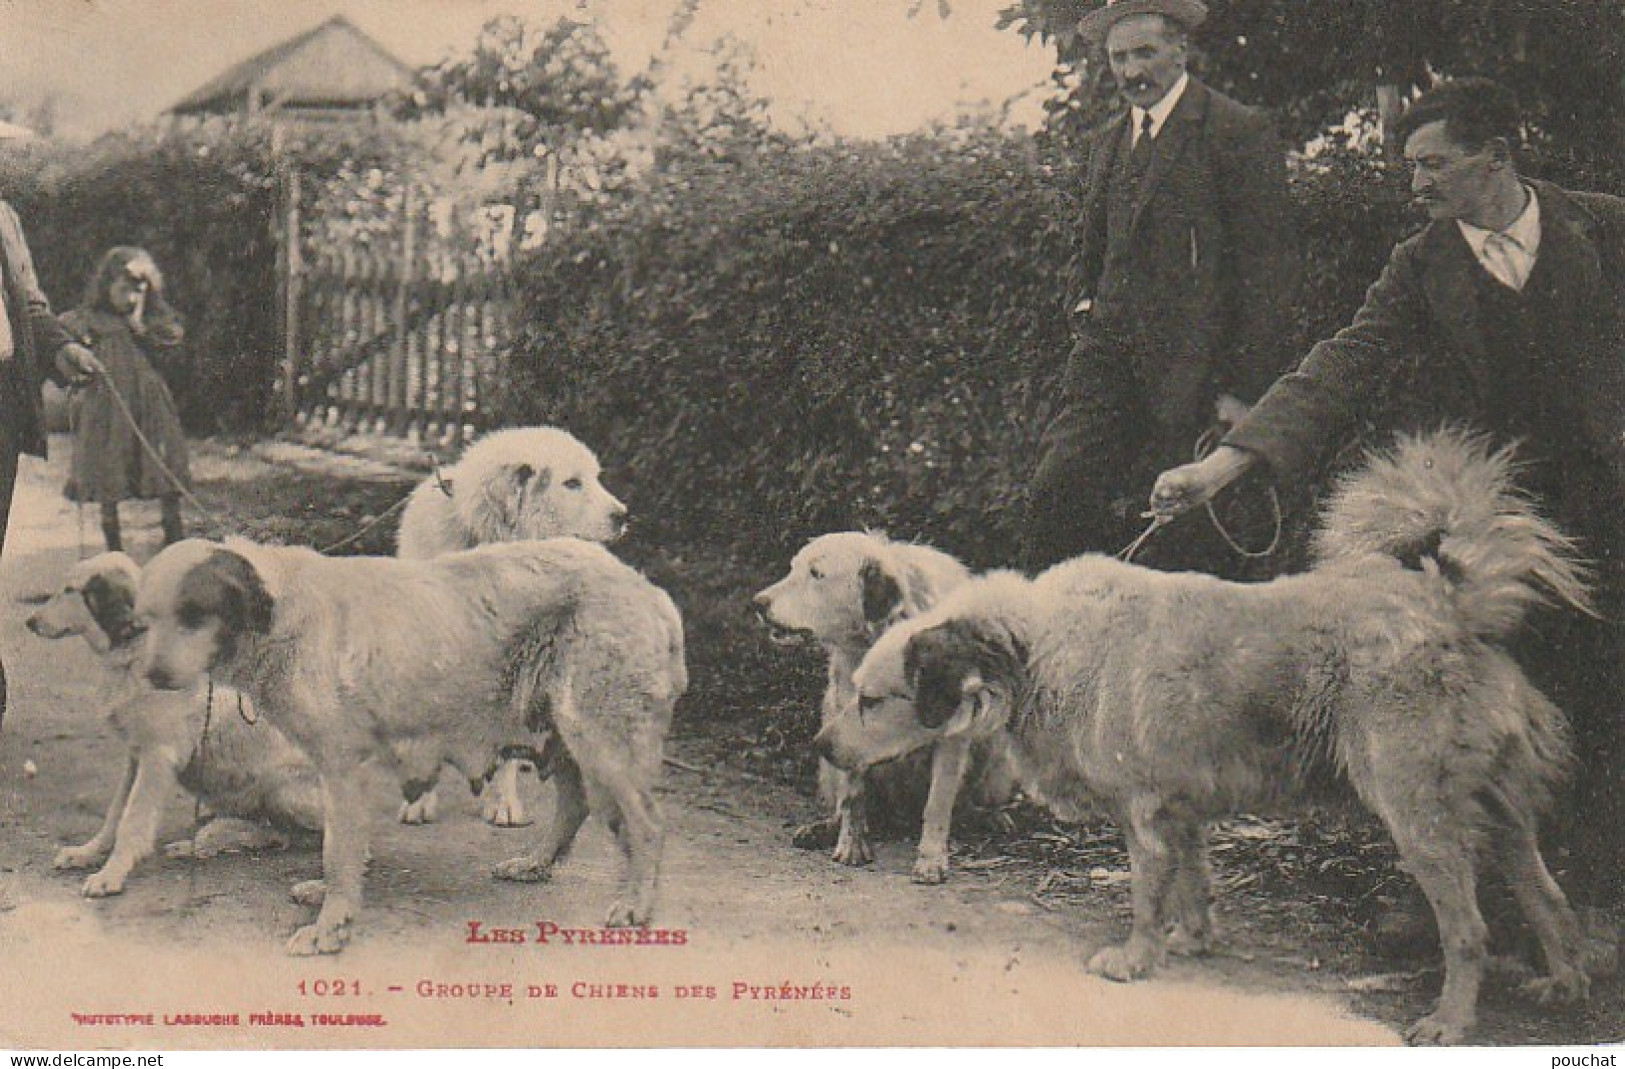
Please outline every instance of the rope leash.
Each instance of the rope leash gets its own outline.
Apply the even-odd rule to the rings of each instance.
[[[1126,563],[1132,563],[1134,557],[1160,528],[1172,522],[1173,517],[1159,514],[1152,514],[1148,525],[1134,540],[1115,556]]]
[[[1284,528],[1284,515],[1275,487],[1269,484],[1266,488],[1272,510],[1273,522],[1273,533],[1267,546],[1262,551],[1250,551],[1237,542],[1218,517],[1211,498],[1204,502],[1204,508],[1212,525],[1229,548],[1244,559],[1254,560],[1268,558],[1278,549]],[[1199,436],[1193,449],[1193,459],[1199,462],[1211,454],[1218,444],[1218,435],[1210,428]]]
[[[89,555],[86,534],[85,507],[84,495],[77,485],[77,478],[73,470],[77,467],[77,460],[79,445],[78,425],[81,414],[76,399],[70,394],[68,401],[69,433],[73,446],[75,463],[69,463],[69,478],[75,481],[75,507],[76,513],[79,561],[86,560]]]
[[[146,453],[165,478],[183,498],[191,504],[211,523],[222,531],[231,530],[231,525],[227,524],[196,496],[174,472],[138,424],[127,402],[110,377],[103,374],[97,377],[113,399],[123,418]]]
[[[200,500],[170,467],[164,458],[138,424],[127,402],[109,376],[97,376],[106,388],[121,416],[134,434],[141,447],[163,476],[187,502],[196,508],[219,532],[245,534],[249,531],[249,524],[237,522],[229,523]],[[346,537],[316,550],[324,555],[353,544],[407,505],[415,491],[415,486],[382,513],[376,516]],[[438,463],[431,455],[437,484],[447,496],[451,497],[451,484],[441,476]],[[81,560],[85,555],[83,501],[81,491],[79,505]],[[73,425],[70,429],[77,445],[77,427]]]
[[[1211,524],[1231,551],[1244,559],[1255,560],[1269,558],[1278,549],[1284,531],[1284,515],[1276,489],[1271,485],[1266,488],[1273,514],[1273,533],[1267,546],[1261,550],[1250,550],[1239,544],[1217,515],[1211,497],[1202,503]],[[1176,519],[1175,515],[1147,512],[1140,515],[1150,520],[1146,528],[1115,556],[1126,563],[1131,563],[1133,559],[1156,532]],[[1211,454],[1218,443],[1218,436],[1211,428],[1200,434],[1193,448],[1193,460],[1198,463]]]
[[[357,541],[388,518],[405,507],[411,499],[413,491],[409,492],[397,501],[386,510],[366,523],[350,535],[329,545],[320,548],[316,551],[324,555],[351,544]]]

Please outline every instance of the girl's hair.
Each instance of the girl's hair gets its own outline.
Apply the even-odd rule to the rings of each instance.
[[[87,283],[83,303],[88,307],[112,311],[109,301],[109,291],[114,281],[133,270],[151,281],[148,293],[149,308],[162,301],[163,278],[151,255],[144,249],[133,246],[115,246],[107,251],[102,257]]]

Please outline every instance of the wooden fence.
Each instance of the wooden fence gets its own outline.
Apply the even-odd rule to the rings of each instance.
[[[497,364],[510,332],[510,276],[506,263],[475,253],[421,247],[415,217],[409,214],[402,239],[394,249],[322,250],[291,256],[287,265],[288,352],[285,382],[295,424],[308,429],[398,436],[427,445],[456,446],[483,426],[482,398],[501,371]],[[289,230],[299,233],[297,218]]]

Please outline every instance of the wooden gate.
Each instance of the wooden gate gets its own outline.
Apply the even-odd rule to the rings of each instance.
[[[295,425],[310,430],[399,436],[426,445],[457,446],[484,425],[482,401],[500,373],[499,362],[510,335],[511,275],[506,258],[494,256],[489,248],[456,248],[435,237],[424,209],[408,204],[396,241],[350,249],[294,248],[285,257],[287,347],[283,386]],[[295,212],[283,233],[305,233]]]

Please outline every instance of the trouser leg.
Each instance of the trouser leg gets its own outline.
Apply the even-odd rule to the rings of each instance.
[[[111,552],[122,550],[121,528],[117,502],[102,502],[100,506],[100,514],[101,526],[107,550]]]
[[[161,518],[164,541],[165,545],[173,544],[185,538],[180,498],[179,494],[168,494],[161,497]]]

